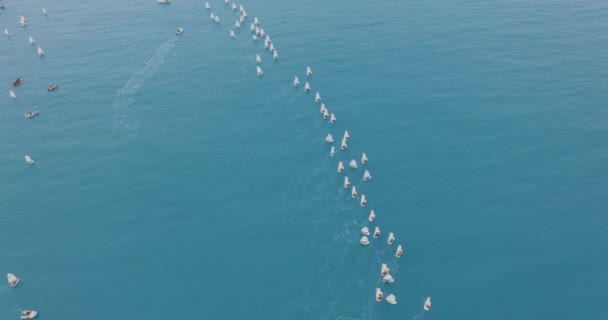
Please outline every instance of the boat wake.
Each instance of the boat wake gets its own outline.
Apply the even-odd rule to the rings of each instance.
[[[114,114],[114,122],[111,135],[111,141],[113,144],[120,143],[127,143],[132,141],[136,137],[139,126],[139,121],[136,117],[136,112],[132,105],[135,100],[134,96],[149,78],[162,66],[167,55],[175,43],[176,38],[172,38],[161,45],[155,52],[145,65],[134,74],[121,89],[117,91],[113,104]]]

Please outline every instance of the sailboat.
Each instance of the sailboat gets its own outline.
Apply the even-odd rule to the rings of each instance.
[[[315,98],[315,102],[320,102],[321,100],[320,93],[318,92],[316,92]]]
[[[386,301],[390,304],[394,305],[397,304],[396,298],[394,294],[391,294],[386,297]]]
[[[230,36],[231,38],[235,38],[235,34],[233,30],[230,30]]]
[[[235,26],[236,28],[240,28],[241,26],[240,22],[239,21],[235,21]]]
[[[232,10],[235,11],[237,10],[236,4],[233,2],[232,5]]]
[[[330,155],[331,157],[335,156],[335,148],[333,145],[330,150]]]
[[[259,76],[263,75],[263,71],[261,67],[260,66],[256,66],[256,68],[258,76]]]
[[[364,153],[366,152],[362,153],[361,162],[362,164],[366,164],[368,161],[368,159],[366,153]]]
[[[425,311],[429,311],[431,307],[431,299],[432,298],[428,297],[427,298],[425,301],[424,305],[424,309]]]
[[[295,87],[299,86],[300,83],[298,77],[296,76],[294,76],[293,86]]]
[[[395,240],[395,236],[394,236],[393,232],[389,232],[389,235],[387,241],[388,244],[391,245],[393,244]]]
[[[209,3],[209,2],[206,1],[205,3],[205,7],[206,9],[210,9],[211,7]]]
[[[351,196],[354,200],[357,196],[357,193],[355,185],[354,187],[353,185],[351,193]]]
[[[333,112],[332,114],[331,112],[330,123],[332,123],[332,124],[336,122],[336,118]]]
[[[354,159],[352,159],[349,164],[350,167],[352,168],[356,168],[358,167],[357,164],[356,160]]]
[[[15,99],[17,98],[17,96],[13,90],[10,90],[9,93],[10,98]]]
[[[46,8],[42,8],[42,11],[44,15],[48,15],[48,12]]]
[[[182,28],[184,27],[179,27],[178,29],[177,27],[176,35],[180,35],[182,34],[184,29]]]
[[[31,165],[32,164],[34,164],[34,160],[28,155],[25,155],[24,158],[26,162],[27,163]]]
[[[326,142],[329,143],[333,143],[334,141],[334,140],[331,134],[328,134],[325,139]]]
[[[275,50],[273,54],[273,59],[276,60],[279,58],[278,52]]]
[[[34,319],[37,315],[37,311],[33,310],[25,310],[21,312],[20,319]]]
[[[216,15],[214,19],[215,22],[218,23],[220,22],[220,19],[218,15]]]
[[[310,86],[308,82],[306,82],[305,85],[304,89],[307,93],[308,92],[311,90]]]
[[[312,73],[311,69],[308,65],[306,69],[306,74],[307,76],[311,76],[312,74]]]
[[[349,187],[350,189],[350,182],[348,177],[346,175],[344,178],[344,188],[348,189]]]
[[[262,62],[261,56],[258,54],[256,56],[256,63],[261,64]]]
[[[41,47],[38,46],[37,51],[38,56],[43,56],[45,54]]]
[[[34,45],[36,43],[34,38],[31,36],[29,36],[28,39],[28,41],[30,45]]]
[[[25,17],[22,15],[20,15],[19,19],[19,23],[21,27],[25,27],[27,23]]]
[[[10,34],[9,32],[5,27],[4,32],[4,33],[7,37],[11,35]]]
[[[365,181],[369,181],[372,177],[369,171],[367,170],[365,170],[364,173],[363,180]]]
[[[259,25],[259,21],[257,17],[254,17],[254,23],[256,26]]]
[[[11,273],[7,273],[7,280],[10,286],[13,287],[14,287],[19,283],[20,279],[13,274]]]
[[[337,172],[340,173],[344,171],[344,166],[342,162],[343,161],[339,161],[338,165]]]

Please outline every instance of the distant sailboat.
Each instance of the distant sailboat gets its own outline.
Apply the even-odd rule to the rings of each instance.
[[[20,15],[19,19],[19,23],[21,27],[25,27],[27,25],[26,18],[22,15]]]
[[[261,67],[260,66],[256,66],[256,68],[258,76],[259,76],[263,75],[263,71]]]
[[[257,27],[259,25],[259,21],[257,17],[254,17],[254,23]]]
[[[357,164],[356,160],[352,159],[349,164],[350,167],[352,168],[356,168],[358,167]]]
[[[372,177],[369,171],[367,170],[365,170],[364,173],[363,180],[366,181],[370,181],[368,180],[372,179]]]
[[[345,139],[342,139],[341,144],[341,148],[342,150],[346,150],[348,147],[347,143]]]
[[[232,10],[235,11],[237,10],[236,4],[233,2],[232,5]]]
[[[239,8],[239,10],[241,13],[244,12],[244,8],[243,5],[240,5]]]
[[[351,193],[351,197],[354,199],[358,197],[357,196],[356,186],[353,186],[352,189]]]
[[[324,114],[328,112],[328,111],[324,104],[322,102],[320,109],[320,113]]]
[[[312,73],[311,69],[308,65],[306,69],[306,74],[307,76],[311,76],[312,74]]]
[[[365,245],[369,245],[369,240],[367,236],[362,236],[360,240],[360,244]]]
[[[333,145],[330,150],[330,155],[331,157],[335,156],[335,148]]]
[[[210,14],[210,19],[213,20],[215,19],[215,15],[212,11]]]
[[[348,130],[345,130],[344,132],[343,139],[347,141],[351,138],[350,137]]]
[[[206,1],[205,3],[205,7],[206,9],[210,9],[211,8],[211,4],[210,6],[209,2]]]
[[[299,86],[300,83],[298,77],[296,76],[294,76],[293,86],[295,87]]]
[[[30,45],[34,45],[36,43],[34,38],[31,36],[29,36],[28,39],[28,41]]]
[[[323,114],[323,118],[326,119],[329,117],[329,113],[328,110],[324,110]]]
[[[38,46],[37,51],[38,56],[43,56],[45,54],[41,47]]]
[[[331,112],[330,123],[332,123],[332,124],[336,122],[336,118],[333,112],[332,114]]]
[[[232,31],[231,29],[229,34],[231,38],[235,38],[235,34],[233,30]]]
[[[240,28],[241,26],[240,22],[239,21],[235,21],[235,26],[236,28]]]
[[[261,56],[258,54],[256,56],[256,63],[261,64],[262,62]]]
[[[29,165],[34,164],[34,161],[29,155],[25,155],[24,160],[25,158],[26,163],[31,164]]]
[[[382,280],[384,280],[382,281],[389,284],[394,282],[394,277],[393,279],[392,275],[388,274],[384,276]]]
[[[42,8],[42,12],[44,15],[48,15],[48,12],[46,8]]]
[[[361,199],[360,203],[361,207],[365,207],[367,202],[366,199],[365,195],[361,195]]]
[[[253,23],[251,23],[250,26],[250,30],[253,32],[255,29],[255,27]]]
[[[372,209],[368,218],[369,223],[370,222],[373,222],[374,221],[376,216],[374,210]]]
[[[17,97],[16,93],[12,90],[10,90],[9,93],[10,98],[14,99],[18,98]]]
[[[256,41],[260,39],[254,34],[253,36],[252,34],[252,40]]]
[[[389,274],[390,270],[387,265],[388,264],[382,263],[381,266],[381,276],[385,276],[385,275]]]
[[[401,245],[398,245],[395,255],[398,259],[399,258],[403,255],[403,250]]]
[[[431,307],[431,299],[432,298],[428,297],[427,298],[425,301],[424,305],[424,309],[425,311],[429,311]]]
[[[316,92],[315,98],[315,102],[320,102],[321,100],[320,93],[318,92]]]
[[[344,166],[342,162],[343,161],[339,161],[338,165],[337,172],[340,173],[344,171]]]
[[[11,273],[7,273],[7,280],[10,286],[13,287],[14,287],[19,283],[20,279],[18,277]]]
[[[391,245],[393,244],[395,240],[395,236],[394,236],[393,232],[389,232],[389,235],[387,241],[388,244]]]
[[[334,141],[334,140],[331,134],[328,134],[325,139],[326,142],[329,143],[333,143]]]
[[[376,293],[375,295],[376,301],[381,302],[383,299],[383,293],[380,288],[376,288]]]
[[[361,163],[364,164],[365,164],[369,161],[368,160],[366,153],[364,153],[366,152],[362,153]]]
[[[350,189],[350,182],[348,177],[346,175],[344,178],[344,188],[348,189],[349,187]]]
[[[396,298],[394,294],[391,294],[386,297],[386,301],[390,304],[394,305],[397,304]]]
[[[361,233],[365,236],[369,236],[370,234],[368,227],[364,226],[366,227],[364,227],[361,229]]]
[[[273,59],[276,60],[279,58],[278,52],[275,50],[273,54]]]
[[[4,31],[4,33],[8,38],[10,35],[9,31],[5,28]]]
[[[305,91],[308,92],[311,90],[310,86],[308,82],[306,82],[304,88]]]
[[[214,19],[215,22],[218,23],[220,22],[220,19],[218,15],[216,15]]]
[[[269,42],[269,49],[272,53],[273,51],[274,53],[275,49],[273,44]],[[264,36],[263,34],[260,35]],[[270,40],[265,40],[268,41]]]
[[[373,237],[377,239],[378,238],[380,237],[381,231],[380,233],[380,229],[377,225],[375,228]]]

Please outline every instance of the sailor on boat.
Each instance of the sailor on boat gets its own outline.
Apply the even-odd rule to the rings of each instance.
[[[326,142],[328,143],[332,143],[334,142],[333,138],[331,134],[328,134],[325,139]]]
[[[348,146],[345,139],[342,139],[341,144],[341,149],[343,150],[347,149]]]
[[[32,164],[34,164],[34,160],[28,155],[24,155],[26,156],[24,157],[26,162],[27,163],[31,165]]]
[[[320,94],[317,90],[315,97],[315,102],[320,102],[321,100]]]
[[[176,35],[181,35],[183,32],[183,27],[179,27],[178,29],[177,27]]]
[[[304,89],[307,93],[308,92],[311,90],[310,86],[308,82],[306,82],[305,85]]]
[[[369,223],[370,222],[374,222],[376,216],[374,210],[372,209],[368,218]]]
[[[327,110],[325,110],[323,114],[323,118],[326,119],[329,117],[329,114]]]
[[[379,239],[381,232],[380,234],[380,229],[377,225],[375,228],[373,237],[377,239],[378,237]]]
[[[11,273],[7,273],[7,280],[10,286],[10,287],[14,287],[19,283],[20,279],[18,277]]]
[[[389,284],[394,282],[394,277],[393,279],[392,275],[388,274],[384,276],[382,280],[384,280],[382,281]]]
[[[344,188],[348,189],[350,186],[350,182],[348,177],[346,175],[344,178]]]
[[[353,186],[352,189],[351,196],[354,200],[357,196],[356,186]]]
[[[398,259],[399,258],[403,255],[403,250],[401,245],[398,245],[395,255]]]
[[[27,118],[31,118],[39,114],[38,113],[37,111],[29,111],[31,112],[27,112],[24,116],[27,120]]]
[[[344,171],[344,167],[342,161],[339,161],[337,171],[338,173],[342,173]]]
[[[261,67],[260,66],[256,66],[256,68],[258,76],[259,76],[263,75],[263,71]]]
[[[365,207],[366,205],[366,198],[364,194],[363,196],[362,194],[360,203],[361,207]]]
[[[376,288],[376,292],[375,297],[376,297],[376,301],[381,302],[383,298],[383,292],[379,289],[381,288]]]
[[[330,150],[330,155],[332,158],[335,154],[335,148],[333,145]]]
[[[331,113],[330,119],[330,123],[334,124],[336,122],[336,118],[334,113]]]
[[[364,173],[363,180],[365,181],[369,181],[372,177],[368,170],[365,170]]]
[[[48,91],[50,92],[55,90],[59,87],[58,86],[57,84],[53,84],[49,86],[47,90]]]
[[[389,232],[389,235],[387,241],[388,245],[392,245],[393,244],[395,240],[395,236],[394,236],[393,232]]]
[[[32,319],[36,317],[37,315],[37,311],[31,310],[25,310],[21,312],[21,314],[20,318],[23,319]]]
[[[327,111],[328,111],[324,103],[321,103],[320,109],[320,113],[322,113],[322,114],[326,112]]]
[[[370,234],[369,230],[367,226],[365,226],[361,229],[361,233],[366,236],[369,236]]]
[[[362,153],[361,163],[364,164],[365,164],[369,161],[368,160],[366,153],[364,153],[366,152]]]
[[[347,141],[350,139],[350,136],[348,131],[346,130],[345,129],[343,139]]]
[[[300,83],[298,77],[296,76],[294,76],[293,86],[295,87],[299,86]]]
[[[312,73],[311,69],[308,65],[306,69],[306,74],[307,76],[311,76],[312,74]]]
[[[350,167],[352,168],[356,168],[358,167],[355,159],[352,159],[349,164]]]
[[[427,298],[425,301],[424,305],[424,309],[425,311],[429,311],[431,307],[431,299],[432,298],[428,297]]]
[[[396,298],[394,294],[391,294],[387,296],[386,301],[390,304],[394,305],[397,304]]]
[[[362,236],[360,240],[360,244],[364,245],[368,245],[369,244],[369,240],[367,236]]]
[[[390,270],[387,266],[387,264],[383,263],[381,265],[381,276],[385,276],[385,275],[389,274]]]

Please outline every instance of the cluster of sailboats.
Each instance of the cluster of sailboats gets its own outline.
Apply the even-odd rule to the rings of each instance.
[[[10,287],[13,288],[17,286],[20,282],[20,278],[18,278],[15,274],[11,273],[7,273],[7,281]],[[20,319],[33,319],[37,317],[38,313],[36,310],[23,310],[20,315]]]
[[[23,28],[27,27],[27,20],[24,15],[20,15],[19,18],[19,26]],[[36,46],[36,51],[38,56],[43,56],[45,53],[43,49],[39,46]],[[36,45],[36,42],[34,38],[30,35],[29,37],[28,35],[28,43],[31,45]],[[7,28],[4,28],[3,32],[6,37],[10,37],[12,35],[11,34]],[[45,15],[49,14],[46,8],[42,8],[42,11],[44,15]]]

